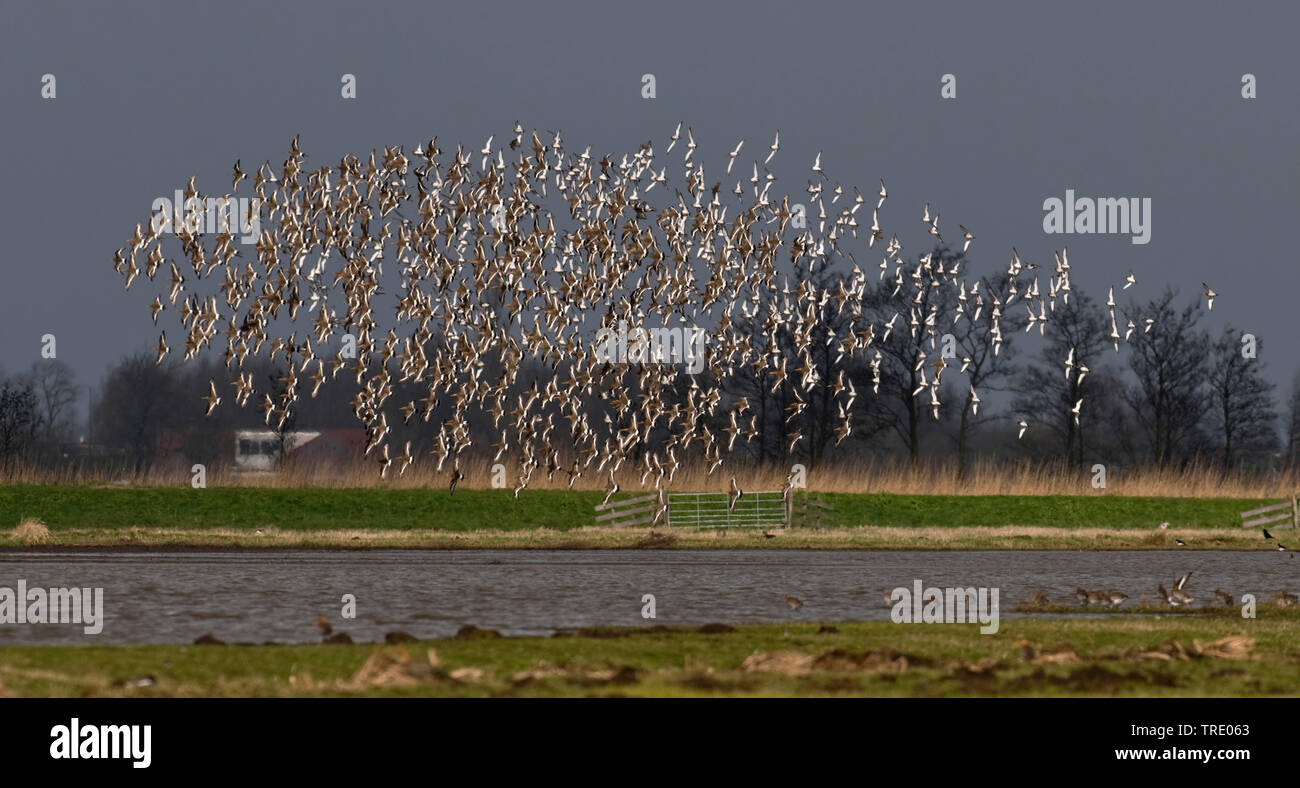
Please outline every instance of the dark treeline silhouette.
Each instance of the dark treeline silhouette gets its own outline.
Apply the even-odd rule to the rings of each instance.
[[[1068,467],[1182,467],[1194,462],[1236,471],[1291,469],[1300,446],[1300,374],[1282,403],[1266,377],[1261,343],[1228,326],[1212,336],[1204,325],[1207,312],[1197,300],[1182,305],[1172,288],[1147,301],[1119,305],[1114,329],[1105,306],[1078,288],[1055,301],[1050,321],[1032,321],[1024,301],[1015,301],[1012,279],[995,277],[969,280],[992,303],[1007,305],[999,314],[971,308],[964,288],[905,288],[887,276],[868,284],[859,307],[872,321],[872,331],[855,334],[835,299],[854,273],[802,270],[786,291],[769,294],[778,309],[725,317],[764,356],[727,376],[713,347],[697,382],[726,381],[720,394],[733,402],[746,397],[749,407],[733,425],[731,408],[719,409],[710,424],[727,460],[775,468],[859,459],[908,463],[949,462],[961,473],[976,462],[1056,462]],[[84,461],[96,450],[125,469],[145,470],[155,462],[165,437],[187,461],[213,463],[224,457],[217,442],[237,429],[272,430],[282,443],[293,430],[357,428],[355,363],[344,364],[319,390],[305,372],[292,377],[298,398],[290,417],[266,419],[265,401],[279,401],[289,378],[284,363],[251,357],[239,371],[251,375],[255,391],[243,408],[235,406],[234,370],[216,359],[156,365],[153,354],[142,352],[117,361],[98,386],[90,423],[82,426],[73,374],[61,361],[39,361],[28,371],[0,379],[0,448],[5,468]],[[574,367],[558,352],[544,359],[508,358],[489,350],[482,379],[492,379],[506,363],[520,366],[517,384],[487,412],[472,412],[464,428],[474,437],[476,459],[510,464],[514,447],[498,441],[492,410],[510,411],[516,398],[571,379]],[[423,462],[446,462],[437,438],[455,403],[434,401],[423,382],[397,379],[384,411],[395,448],[409,441]],[[639,429],[639,446],[663,440],[665,427],[632,424],[627,404],[587,395],[580,408],[602,439]],[[534,428],[548,436],[548,465],[572,464],[571,415],[548,403]],[[621,375],[633,396],[655,396],[667,413],[690,397],[691,376],[680,374],[675,385],[646,392],[638,364],[603,370],[602,375]],[[790,321],[775,320],[782,299],[805,284],[829,295],[802,324],[813,341],[798,343]],[[223,401],[208,418],[204,414],[209,379],[215,381]],[[844,391],[854,391],[849,434],[842,434]],[[963,260],[962,255],[941,247],[934,252],[945,267]],[[908,324],[910,314],[935,321],[933,333]],[[926,382],[943,373],[936,406]],[[770,370],[784,366],[785,378],[775,378]],[[629,461],[650,460],[638,449]],[[850,351],[869,342],[867,354]]]
[[[33,363],[27,371],[12,375],[0,374],[0,461],[6,473],[23,464],[53,464],[68,460],[69,446],[80,441],[75,432],[78,419],[74,412],[79,389],[72,371],[66,364],[54,359],[43,359]]]

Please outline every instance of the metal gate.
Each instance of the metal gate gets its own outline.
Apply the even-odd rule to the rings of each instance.
[[[784,495],[778,490],[744,492],[733,507],[729,507],[729,493],[705,492],[668,493],[667,525],[676,528],[721,529],[747,527],[768,528],[785,528],[788,523],[788,506]]]

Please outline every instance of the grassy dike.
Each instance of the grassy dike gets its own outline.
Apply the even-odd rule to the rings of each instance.
[[[976,625],[901,625],[888,622],[823,623],[805,622],[692,629],[657,627],[595,630],[547,638],[478,636],[390,645],[37,646],[0,648],[0,696],[327,696],[350,695],[468,696],[915,696],[1294,696],[1300,693],[1300,613],[1261,606],[1257,620],[1243,620],[1234,608],[1215,615],[1111,616],[1067,619],[1005,618],[998,633],[980,636]]]
[[[192,546],[237,547],[616,548],[639,547],[722,548],[726,547],[928,549],[1164,549],[1181,537],[1191,549],[1260,549],[1263,545],[1257,529],[1240,529],[1238,512],[1261,505],[1256,499],[1092,496],[942,496],[883,494],[826,493],[819,496],[834,507],[822,529],[796,528],[767,539],[752,530],[652,535],[645,529],[595,528],[593,508],[604,497],[599,491],[533,490],[515,500],[509,490],[462,489],[453,496],[440,489],[298,487],[134,487],[24,484],[0,486],[0,546]],[[49,531],[37,537],[9,531],[25,519],[40,520]],[[1154,530],[1163,521],[1172,523],[1167,531]]]

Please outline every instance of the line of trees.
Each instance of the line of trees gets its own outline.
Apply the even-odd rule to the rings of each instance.
[[[1077,288],[1056,301],[1049,320],[1039,325],[1009,290],[1015,286],[1004,277],[977,280],[982,297],[1007,307],[995,318],[991,310],[959,309],[959,293],[951,287],[925,289],[919,305],[887,279],[869,284],[859,308],[874,328],[867,355],[843,352],[855,325],[834,298],[825,299],[810,322],[812,341],[798,342],[790,323],[736,313],[729,318],[755,349],[775,347],[790,369],[786,382],[774,386],[767,362],[742,365],[722,381],[723,398],[748,400],[754,436],[737,440],[732,455],[764,466],[811,465],[861,456],[910,463],[952,461],[962,473],[974,462],[1033,459],[1083,467],[1095,462],[1124,467],[1179,467],[1196,461],[1234,470],[1292,468],[1300,451],[1300,374],[1284,403],[1266,377],[1261,341],[1229,326],[1213,336],[1202,324],[1207,313],[1195,299],[1181,306],[1175,290],[1120,308],[1116,324],[1103,304]],[[139,353],[115,363],[99,387],[92,419],[95,441],[138,470],[150,466],[164,434],[179,436],[185,457],[196,462],[215,462],[219,432],[237,428],[268,429],[258,404],[285,384],[282,365],[260,358],[247,363],[258,390],[246,408],[234,407],[233,374],[217,361],[157,365],[151,354]],[[58,463],[68,456],[58,448],[74,438],[77,385],[70,369],[59,361],[40,361],[25,373],[0,379],[0,452],[7,470],[16,462]],[[293,419],[269,429],[357,428],[351,403],[358,390],[354,374],[345,371],[312,398],[306,375],[298,376],[299,395]],[[407,440],[427,454],[452,408],[439,404],[430,418],[408,418],[398,408],[427,394],[422,383],[398,381],[385,408],[396,446]],[[566,362],[525,361],[518,390],[567,379]],[[626,417],[596,395],[582,399],[589,423],[614,434]],[[850,436],[839,441],[840,393],[847,384],[856,390]],[[497,438],[490,415],[478,414],[468,425],[483,454]],[[849,275],[826,270],[805,274],[820,291],[835,293]],[[224,401],[210,419],[203,416],[208,379],[215,379]],[[942,356],[943,378],[934,408],[925,377]],[[934,316],[934,333],[907,326],[908,314]],[[657,396],[685,401],[688,385],[658,391]],[[712,421],[714,435],[724,435],[726,407]],[[942,248],[935,253],[949,267],[961,256]],[[718,375],[720,359],[712,358],[701,376]],[[800,378],[816,378],[811,392],[798,385]],[[556,447],[567,449],[562,428],[556,431]],[[567,424],[557,407],[549,415],[556,424]],[[629,369],[626,381],[635,390],[637,369]],[[803,435],[791,453],[789,435]],[[878,371],[869,361],[879,350]],[[500,369],[499,354],[487,364]],[[663,437],[652,430],[650,445]]]
[[[75,440],[74,431],[79,420],[75,413],[78,390],[72,370],[65,363],[52,359],[43,359],[33,363],[26,372],[10,376],[0,373],[0,463],[7,472],[20,463],[55,462],[62,458],[66,445]]]

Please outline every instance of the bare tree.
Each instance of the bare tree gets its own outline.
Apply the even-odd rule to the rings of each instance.
[[[1085,428],[1100,422],[1100,415],[1086,406],[1100,392],[1102,377],[1097,375],[1107,343],[1107,319],[1104,313],[1085,292],[1073,290],[1069,303],[1058,303],[1042,331],[1047,341],[1033,364],[1024,369],[1016,384],[1018,393],[1012,409],[1033,428],[1044,425],[1057,440],[1059,454],[1071,468],[1082,462]]]
[[[20,459],[34,438],[39,421],[36,396],[28,382],[7,380],[0,383],[0,455],[3,459],[5,473],[10,472],[15,462]]]
[[[1197,303],[1193,302],[1180,312],[1172,305],[1177,293],[1168,288],[1163,295],[1133,311],[1143,319],[1132,338],[1130,364],[1137,381],[1125,397],[1136,414],[1149,445],[1150,459],[1158,466],[1187,460],[1199,447],[1203,439],[1202,421],[1210,402],[1206,389],[1206,363],[1210,343],[1207,335],[1197,327],[1201,314]]]
[[[883,333],[870,347],[882,354],[881,392],[893,413],[892,426],[905,447],[912,467],[919,467],[921,448],[921,419],[928,412],[926,402],[918,399],[926,366],[932,355],[937,359],[939,333],[934,325],[938,317],[952,312],[956,303],[954,288],[940,284],[931,266],[952,270],[963,256],[942,247],[931,252],[928,265],[918,264],[907,274],[900,265],[897,278],[887,278],[864,293],[864,308]]]
[[[761,465],[785,456],[782,440],[784,436],[781,399],[773,388],[771,375],[772,359],[780,356],[784,342],[772,332],[765,331],[760,314],[752,318],[740,316],[732,318],[732,325],[748,344],[752,357],[724,381],[724,391],[736,400],[744,396],[754,420],[755,434],[752,440],[737,442]],[[766,305],[769,310],[775,307]]]
[[[1300,446],[1300,372],[1298,372],[1292,381],[1290,394],[1287,403],[1286,432],[1284,449],[1286,466],[1289,469],[1294,467]]]
[[[269,390],[266,400],[276,407],[267,410],[265,418],[267,426],[275,436],[278,450],[277,465],[283,467],[287,461],[288,440],[295,430],[299,410],[288,405],[299,398],[298,391],[303,384],[293,377],[291,368],[282,370],[274,367],[275,371],[266,374]],[[292,389],[289,383],[293,380]]]
[[[40,438],[47,443],[63,437],[69,427],[69,419],[77,398],[77,388],[73,371],[66,363],[51,358],[35,361],[25,377],[30,383],[37,400]]]
[[[1214,343],[1209,375],[1211,402],[1209,421],[1216,429],[1220,445],[1220,459],[1225,470],[1230,469],[1240,454],[1246,452],[1270,451],[1277,446],[1277,418],[1273,397],[1274,385],[1263,378],[1263,363],[1252,354],[1249,359],[1243,351],[1241,332],[1228,326],[1218,341]],[[1256,353],[1262,346],[1256,341]]]
[[[975,311],[965,305],[951,331],[960,359],[960,369],[964,368],[968,386],[962,397],[962,408],[957,425],[956,446],[959,476],[964,476],[967,470],[969,435],[973,427],[988,420],[990,411],[987,406],[982,415],[974,412],[975,398],[982,392],[1001,391],[1014,371],[1014,339],[1026,322],[1020,310],[1014,310],[995,319],[992,307]],[[990,295],[997,304],[1009,304],[1009,290],[1015,280],[1008,276],[1000,287],[989,277],[979,281],[982,292]]]
[[[836,386],[852,384],[854,366],[862,363],[845,352],[844,341],[854,329],[852,314],[840,305],[847,300],[852,284],[848,275],[824,269],[816,273],[809,272],[806,278],[825,298],[808,315],[806,341],[792,342],[789,357],[799,367],[790,375],[801,376],[804,369],[810,370],[817,380],[806,393],[806,406],[800,416],[792,420],[802,434],[810,467],[817,467],[823,459],[827,448],[831,445],[837,428],[846,418],[847,393],[836,393]],[[801,283],[805,279],[801,271],[797,280]],[[867,402],[862,397],[857,402]]]
[[[158,366],[150,355],[142,353],[126,357],[110,370],[103,385],[96,406],[95,420],[106,443],[120,446],[128,452],[137,471],[148,467],[155,457],[158,438],[172,423],[176,409],[177,376],[171,365]]]

